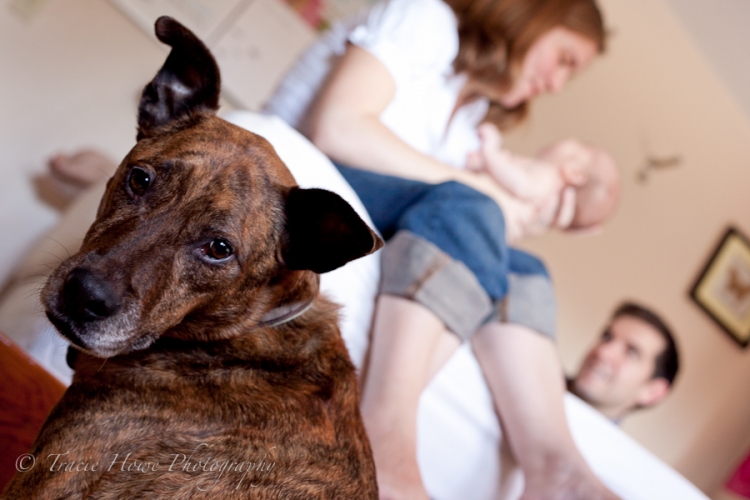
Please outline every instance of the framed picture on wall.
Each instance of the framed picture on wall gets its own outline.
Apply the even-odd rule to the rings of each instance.
[[[746,347],[750,341],[750,241],[736,229],[729,227],[690,292],[691,297],[709,316],[741,346]]]

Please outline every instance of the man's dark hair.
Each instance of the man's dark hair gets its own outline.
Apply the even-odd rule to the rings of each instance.
[[[616,309],[612,316],[613,321],[618,318],[624,316],[629,316],[639,319],[652,326],[662,337],[665,341],[665,348],[657,357],[655,361],[655,368],[652,378],[665,378],[671,386],[679,370],[679,356],[677,346],[672,331],[660,317],[655,312],[641,305],[631,302],[625,302]]]

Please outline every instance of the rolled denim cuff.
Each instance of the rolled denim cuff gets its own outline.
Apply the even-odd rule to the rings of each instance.
[[[403,297],[415,301],[431,310],[444,324],[462,340],[467,340],[492,312],[492,301],[469,268],[462,263],[453,259],[432,243],[409,232],[401,230],[391,238],[382,252],[381,279],[380,293]]]
[[[505,298],[496,303],[497,312],[492,319],[505,323],[510,323],[525,326],[542,334],[554,340],[555,336],[556,308],[556,303],[553,286],[548,276],[543,274],[519,274],[511,272],[508,277],[509,291]]]

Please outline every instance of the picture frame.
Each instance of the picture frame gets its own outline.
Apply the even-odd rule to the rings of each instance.
[[[737,228],[729,227],[706,264],[690,291],[690,297],[702,310],[736,342],[744,348],[750,343],[750,241]]]

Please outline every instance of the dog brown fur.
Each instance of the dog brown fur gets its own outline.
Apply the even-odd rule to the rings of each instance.
[[[34,444],[35,468],[16,475],[3,496],[9,499],[227,498],[282,499],[377,498],[374,466],[358,407],[357,380],[337,325],[337,307],[318,294],[318,274],[378,249],[382,242],[337,195],[320,190],[301,190],[267,141],[216,117],[220,77],[213,58],[203,44],[174,20],[162,17],[156,24],[157,37],[174,47],[164,66],[144,92],[139,114],[138,142],[110,181],[95,220],[79,251],[52,273],[41,295],[49,317],[61,333],[79,348],[72,385],[52,412]],[[263,317],[285,305],[294,310],[311,300],[313,306],[299,317],[275,327]]]

